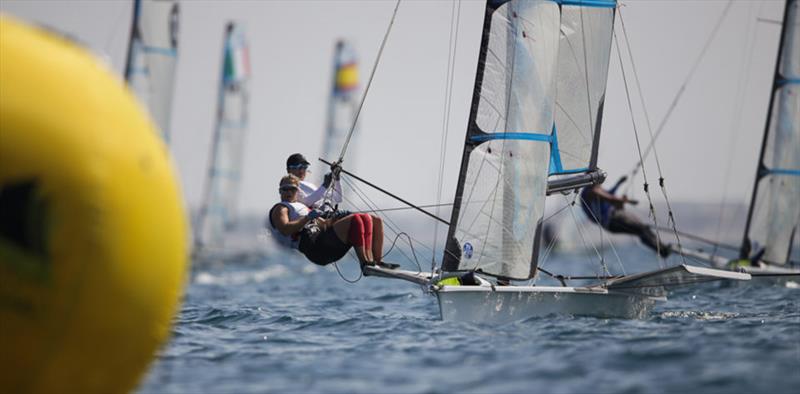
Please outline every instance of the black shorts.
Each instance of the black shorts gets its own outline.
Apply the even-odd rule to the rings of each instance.
[[[301,233],[300,240],[298,247],[299,251],[303,253],[309,260],[315,264],[324,266],[339,260],[349,251],[351,245],[345,243],[340,240],[335,233],[333,227],[331,227],[321,233],[313,239],[305,231]]]

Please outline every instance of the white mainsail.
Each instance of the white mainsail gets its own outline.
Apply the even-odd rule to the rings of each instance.
[[[800,21],[797,16],[800,3],[796,0],[787,0],[771,101],[748,220],[741,258],[749,258],[763,250],[762,261],[782,265],[791,261],[796,263],[800,262],[800,177]]]
[[[226,26],[218,101],[217,123],[213,137],[203,202],[199,214],[195,243],[200,247],[223,247],[226,230],[233,226],[237,209],[236,205],[240,181],[244,138],[248,121],[248,85],[250,77],[250,71],[248,47],[243,27],[232,22]]]
[[[535,276],[542,218],[549,174],[563,174],[589,171],[595,169],[600,120],[608,67],[615,2],[606,0],[520,1],[511,0],[488,3],[472,108],[443,267],[444,271],[478,270],[484,273],[508,279],[528,279]]]
[[[133,23],[125,72],[125,79],[140,101],[146,106],[162,133],[163,138],[168,144],[170,139],[169,129],[174,82],[174,75],[177,58],[179,7],[176,0],[135,0]]]
[[[336,44],[334,56],[334,65],[331,95],[329,100],[325,136],[323,142],[322,158],[331,161],[337,160],[353,121],[359,105],[357,94],[359,84],[358,65],[355,50],[347,41],[339,40]],[[352,168],[354,164],[352,158],[348,166]]]

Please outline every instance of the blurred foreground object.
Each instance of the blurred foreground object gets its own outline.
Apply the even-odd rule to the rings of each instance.
[[[133,390],[158,348],[168,336],[185,280],[187,247],[185,210],[170,158],[155,126],[121,81],[89,53],[65,39],[0,15],[0,350],[0,392],[63,392],[67,393],[122,392]]]

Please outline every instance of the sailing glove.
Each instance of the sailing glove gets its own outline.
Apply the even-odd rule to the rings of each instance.
[[[324,178],[323,185],[323,187],[328,188],[329,188],[332,182],[333,176],[333,174],[331,173],[327,173]]]
[[[319,210],[315,209],[313,210],[311,210],[307,216],[309,220],[313,220],[320,217],[322,214],[323,213]]]
[[[335,180],[339,181],[340,179],[340,174],[342,170],[341,164],[338,162],[335,163],[330,166],[331,170],[331,174],[332,173]]]

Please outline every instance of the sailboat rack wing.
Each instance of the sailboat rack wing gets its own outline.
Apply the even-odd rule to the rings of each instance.
[[[369,266],[365,266],[363,270],[364,276],[370,276],[404,280],[421,285],[427,285],[431,283],[431,276],[430,272],[420,272],[395,269],[387,269],[379,267]]]
[[[610,291],[617,291],[630,293],[643,294],[655,297],[665,297],[668,288],[720,280],[751,280],[751,275],[747,273],[728,271],[682,264],[677,266],[638,274],[630,275],[609,281],[604,286]]]

